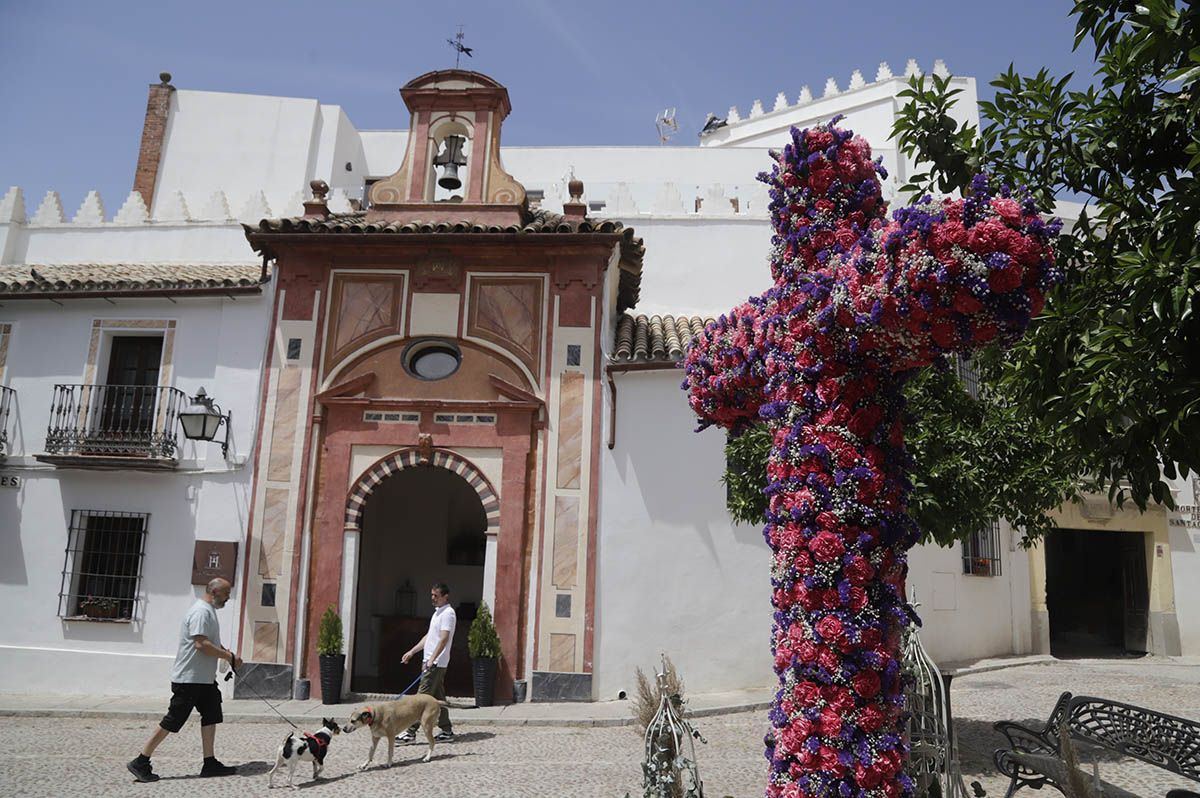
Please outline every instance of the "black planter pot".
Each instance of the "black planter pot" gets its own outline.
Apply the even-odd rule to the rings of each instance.
[[[340,703],[344,673],[345,654],[336,655],[319,655],[319,662],[320,678],[322,697],[322,703],[327,704],[335,704]]]
[[[476,707],[491,707],[494,703],[494,690],[498,659],[494,658],[472,658],[474,694]]]

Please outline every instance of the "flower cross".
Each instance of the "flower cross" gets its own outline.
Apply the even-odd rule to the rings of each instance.
[[[1042,306],[1046,289],[1060,279],[1051,248],[1060,223],[1043,221],[1031,199],[1003,188],[993,195],[985,176],[977,177],[968,197],[935,202],[927,196],[888,217],[878,175],[887,176],[866,141],[837,126],[837,118],[825,126],[791,131],[792,143],[776,154],[773,171],[758,178],[770,185],[773,287],[710,324],[688,347],[684,387],[702,428],[715,424],[737,433],[760,419],[769,424],[774,440],[767,467],[769,504],[764,535],[772,550],[773,654],[780,685],[770,713],[768,796],[911,796],[912,784],[902,770],[908,747],[903,736],[900,634],[912,611],[905,601],[906,553],[920,535],[906,508],[910,488],[902,425],[903,385],[917,370],[950,353],[965,353],[994,341],[1015,342]]]

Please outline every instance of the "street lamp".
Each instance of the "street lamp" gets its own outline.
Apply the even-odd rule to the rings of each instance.
[[[200,387],[197,393],[192,399],[192,404],[185,410],[179,413],[179,419],[183,428],[185,438],[193,440],[213,441],[220,427],[225,424],[225,438],[221,445],[224,458],[228,459],[228,443],[231,414],[223,414],[219,406],[208,397],[204,388]]]

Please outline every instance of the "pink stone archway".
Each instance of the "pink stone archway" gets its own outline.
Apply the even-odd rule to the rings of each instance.
[[[345,531],[350,532],[360,532],[363,511],[367,499],[378,485],[390,476],[408,468],[424,466],[440,467],[459,475],[475,490],[481,501],[487,520],[487,534],[494,535],[498,533],[500,520],[500,501],[487,478],[469,461],[453,452],[444,450],[434,450],[429,460],[423,460],[418,448],[410,448],[388,455],[369,468],[355,483],[348,496],[345,514]]]

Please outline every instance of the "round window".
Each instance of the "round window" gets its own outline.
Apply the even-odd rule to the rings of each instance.
[[[406,371],[415,377],[426,380],[439,380],[449,377],[457,371],[461,363],[462,357],[459,348],[448,341],[430,340],[413,343],[405,354],[404,363]]]

